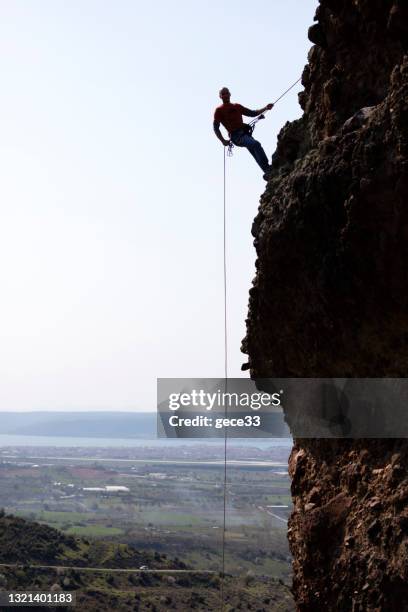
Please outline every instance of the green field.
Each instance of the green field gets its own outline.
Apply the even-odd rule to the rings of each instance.
[[[272,495],[267,495],[266,498],[268,504],[277,504],[288,505],[290,508],[292,505],[292,499],[290,495],[276,495],[270,494]]]
[[[157,526],[181,526],[186,528],[201,525],[208,525],[209,519],[199,516],[179,511],[178,508],[172,511],[156,509],[155,510],[143,511],[137,512],[136,520],[144,524],[151,524]]]
[[[75,525],[64,531],[67,532],[66,533],[83,537],[105,537],[120,536],[124,534],[124,532],[122,529],[114,527],[107,527],[96,525],[81,526]]]

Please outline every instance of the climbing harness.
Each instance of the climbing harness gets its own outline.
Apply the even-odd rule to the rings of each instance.
[[[261,120],[265,118],[265,115],[263,113],[257,117],[249,123],[247,124],[243,124],[243,128],[240,128],[244,133],[250,136],[251,136],[255,128],[256,123]],[[227,153],[227,154],[230,158],[233,154],[232,150],[234,146],[234,145],[231,139],[229,142]]]
[[[249,123],[244,125],[241,129],[247,134],[251,136],[255,128],[257,122],[265,118],[265,114],[263,112]],[[285,96],[301,79],[301,77],[294,83],[273,102],[273,106]],[[233,150],[234,144],[230,139],[228,146],[227,154],[230,158],[233,154]]]
[[[224,366],[225,388],[227,390],[228,372],[228,330],[227,325],[228,321],[227,316],[227,251],[226,246],[227,242],[226,225],[227,206],[226,193],[226,156],[232,156],[233,143],[230,140],[226,154],[226,147],[223,147],[223,250],[223,272],[224,304]],[[220,591],[221,605],[221,612],[225,611],[225,558],[226,536],[226,515],[227,493],[227,428],[225,428],[224,443],[224,463],[223,486],[223,515],[222,538],[222,563]],[[263,113],[254,119],[244,128],[247,133],[252,135],[257,122],[265,118]],[[274,105],[286,95],[301,79],[301,76],[297,81],[290,86],[284,93],[279,96],[273,104]],[[227,416],[227,404],[225,404],[225,416]]]

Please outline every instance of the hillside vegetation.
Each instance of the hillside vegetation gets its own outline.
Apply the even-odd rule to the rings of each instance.
[[[216,574],[182,573],[186,565],[177,559],[170,559],[158,553],[144,553],[124,544],[73,537],[48,526],[18,518],[0,511],[0,566],[7,563],[0,568],[0,590],[19,590],[68,591],[76,593],[76,609],[92,612],[131,611],[163,612],[167,610],[195,610],[205,612],[220,609],[220,577]],[[225,584],[227,606],[225,611],[245,610],[289,612],[293,610],[291,595],[282,582],[256,578],[248,575],[240,578],[226,577]],[[122,568],[138,570],[142,565],[152,569],[165,569],[167,573],[151,573],[147,571],[108,571]],[[57,607],[60,612],[66,608]],[[49,611],[54,608],[42,608]]]

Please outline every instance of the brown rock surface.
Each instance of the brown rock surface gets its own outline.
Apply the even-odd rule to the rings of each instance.
[[[408,103],[408,4],[402,0],[320,0],[315,23],[309,32],[313,45],[303,76],[304,91],[299,95],[304,117],[283,127],[273,159],[273,170],[253,226],[257,254],[256,275],[250,294],[247,334],[242,349],[248,354],[252,377],[404,377],[408,371]],[[403,440],[297,440],[289,461],[294,508],[289,527],[289,539],[294,559],[294,593],[299,611],[408,611],[408,444]]]

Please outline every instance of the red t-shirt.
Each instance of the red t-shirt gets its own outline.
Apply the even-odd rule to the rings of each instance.
[[[234,131],[242,127],[244,123],[242,116],[244,108],[241,104],[235,103],[226,103],[216,108],[214,115],[214,121],[221,123],[230,134]]]

